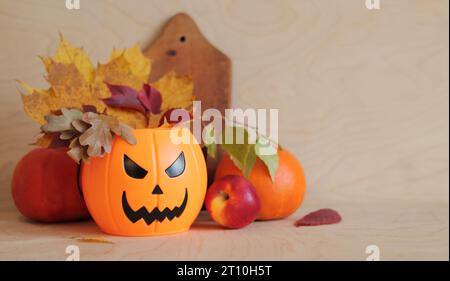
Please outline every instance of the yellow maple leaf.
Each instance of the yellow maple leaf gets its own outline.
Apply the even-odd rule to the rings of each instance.
[[[73,107],[81,107],[83,100],[89,99],[90,95],[90,86],[88,82],[83,78],[81,74],[73,64],[69,64],[67,65],[59,63],[52,63],[49,67],[47,79],[50,84],[53,91],[58,99],[61,99],[61,103],[69,104]]]
[[[40,57],[47,71],[47,79],[50,85],[50,89],[37,89],[21,81],[17,81],[25,91],[22,96],[25,111],[29,116],[40,124],[45,124],[44,116],[58,110],[63,107],[80,109],[84,106],[94,106],[98,112],[103,112],[108,108],[108,112],[120,120],[135,128],[144,128],[147,123],[145,116],[138,112],[108,107],[103,103],[102,99],[110,97],[110,93],[105,83],[127,85],[137,90],[141,88],[143,83],[147,83],[150,72],[150,60],[143,55],[138,45],[120,52],[113,52],[112,59],[104,64],[99,64],[95,71],[89,58],[83,50],[74,47],[61,36],[60,43],[55,55],[51,57]]]
[[[94,80],[95,84],[99,84],[105,87],[100,89],[103,90],[107,93],[98,94],[103,97],[109,97],[110,95],[108,88],[106,86],[105,82],[108,83],[118,85],[125,85],[137,90],[141,89],[143,83],[147,82],[149,76],[136,76],[132,74],[131,70],[131,63],[125,58],[124,53],[118,57],[112,59],[105,64],[99,64],[96,71]]]
[[[149,117],[149,122],[148,127],[158,127],[160,119],[166,110],[173,108],[180,108],[189,110],[192,105],[192,101],[194,100],[193,91],[193,81],[191,75],[177,75],[173,70],[163,76],[159,80],[151,84],[161,93],[162,99],[161,110],[161,114],[154,114]]]
[[[104,99],[110,97],[111,93],[105,83],[128,86],[138,91],[141,89],[143,84],[147,82],[150,74],[151,64],[150,60],[143,55],[138,44],[133,47],[120,52],[113,49],[110,61],[105,64],[99,64],[95,75],[93,87],[93,95],[98,99]],[[139,112],[125,109],[106,107],[108,114],[115,116],[118,120],[127,124],[134,128],[145,128],[147,125],[147,121],[145,116]]]
[[[147,120],[146,116],[145,116],[139,112],[132,110],[121,109],[119,108],[107,107],[106,112],[109,115],[116,117],[119,121],[124,123],[136,129],[146,128],[147,126]]]
[[[47,67],[48,71],[47,79],[51,86],[48,90],[35,89],[23,82],[19,81],[20,85],[25,89],[27,93],[22,95],[25,112],[32,118],[40,124],[45,124],[44,116],[59,110],[63,107],[76,108],[81,109],[85,106],[89,105],[93,106],[100,112],[104,111],[105,106],[103,102],[92,95],[90,85],[82,76],[74,64],[67,64],[57,63],[52,61]]]
[[[77,69],[81,74],[86,81],[91,82],[93,77],[94,69],[93,65],[90,60],[88,56],[82,48],[76,48],[66,41],[62,35],[60,35],[60,43],[55,55],[52,57],[40,57],[46,67],[47,71],[52,62],[60,63],[66,65],[70,64],[74,64]]]
[[[129,63],[129,69],[132,75],[140,78],[144,81],[147,82],[149,76],[151,71],[151,60],[145,57],[141,50],[140,45],[136,43],[133,47],[120,51],[113,49],[110,60],[112,60],[120,57],[123,55],[124,59]]]
[[[51,86],[47,89],[41,89],[35,88],[18,80],[19,85],[25,90],[22,96],[25,111],[29,116],[40,124],[45,124],[44,116],[59,110],[64,107],[81,109],[85,106],[93,106],[99,112],[113,116],[134,128],[157,127],[161,115],[150,114],[146,116],[137,111],[107,106],[102,100],[112,96],[106,83],[129,86],[137,91],[141,89],[144,83],[148,83],[151,69],[151,60],[145,57],[138,45],[119,51],[113,50],[109,61],[94,68],[87,54],[80,48],[74,47],[61,36],[59,46],[55,54],[50,57],[40,57],[47,71],[47,80]],[[178,75],[173,72],[169,72],[152,85],[162,94],[162,104],[161,109],[162,113],[171,108],[187,108],[191,105],[193,98],[193,82],[191,77]],[[49,137],[43,137],[38,143],[45,146],[49,141]]]
[[[59,106],[58,101],[55,100],[53,91],[50,89],[48,90],[35,90],[30,94],[22,95],[22,100],[24,105],[24,109],[27,114],[33,119],[40,124],[44,124],[45,122],[44,116]]]
[[[46,148],[50,146],[54,140],[55,136],[54,134],[43,134],[39,136],[37,140],[33,143],[31,144],[41,147]]]
[[[186,108],[191,105],[194,98],[192,92],[193,94],[193,86],[192,77],[189,75],[177,75],[173,70],[163,76],[161,79],[152,84],[162,95],[162,101],[161,110],[164,111],[171,108]]]

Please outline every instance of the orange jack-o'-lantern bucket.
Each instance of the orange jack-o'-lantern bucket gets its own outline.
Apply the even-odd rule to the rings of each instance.
[[[81,172],[81,185],[85,201],[91,215],[97,224],[104,232],[115,235],[134,236],[144,236],[170,234],[188,230],[200,212],[205,197],[207,182],[206,165],[200,146],[193,142],[193,137],[187,129],[177,128],[144,129],[134,130],[137,142],[134,146],[117,137],[114,140],[111,152],[102,157],[93,158],[87,163],[83,164]],[[179,136],[184,134],[188,136],[189,141],[180,142],[180,137],[174,142],[174,136]]]

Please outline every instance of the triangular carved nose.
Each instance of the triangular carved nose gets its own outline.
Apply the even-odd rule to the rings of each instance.
[[[153,190],[152,193],[152,194],[157,195],[163,194],[163,192],[161,188],[160,189],[159,185],[156,185]]]

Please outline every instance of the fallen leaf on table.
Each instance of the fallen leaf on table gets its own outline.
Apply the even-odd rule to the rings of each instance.
[[[115,243],[111,241],[101,237],[84,237],[80,238],[77,238],[76,240],[83,243],[91,243],[108,244],[113,244]]]
[[[310,213],[295,222],[294,224],[296,227],[303,226],[314,226],[339,223],[342,219],[340,215],[337,211],[330,209],[328,209],[324,208],[326,209],[321,209]]]

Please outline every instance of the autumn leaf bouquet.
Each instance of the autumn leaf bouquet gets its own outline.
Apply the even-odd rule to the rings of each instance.
[[[176,108],[191,111],[193,98],[193,82],[191,76],[181,76],[171,71],[154,83],[148,84],[151,67],[151,60],[145,57],[138,45],[122,51],[113,50],[110,59],[107,63],[94,66],[88,56],[82,49],[74,47],[61,36],[59,47],[53,57],[40,57],[47,72],[46,79],[51,86],[47,89],[39,89],[31,86],[22,81],[17,81],[23,89],[22,96],[25,111],[30,117],[41,125],[41,135],[34,144],[47,148],[64,147],[69,147],[68,153],[77,163],[81,160],[88,161],[88,157],[96,157],[110,152],[113,136],[118,135],[131,143],[135,142],[130,129],[151,128],[156,128],[165,122],[166,112]]]
[[[14,173],[12,185],[13,197],[18,208],[25,216],[36,220],[49,222],[75,220],[90,216],[80,193],[79,179],[81,163],[87,163],[94,158],[100,158],[111,152],[116,137],[134,146],[137,141],[133,129],[154,128],[167,124],[169,113],[176,108],[192,113],[193,89],[193,81],[189,75],[179,75],[174,72],[169,72],[153,83],[148,83],[152,65],[151,60],[143,55],[139,45],[123,50],[113,50],[108,62],[94,65],[84,50],[73,46],[61,36],[56,53],[50,57],[40,57],[45,67],[47,80],[49,87],[44,89],[33,87],[22,81],[17,80],[26,114],[40,125],[40,132],[34,144],[41,147],[30,152],[19,162]]]

